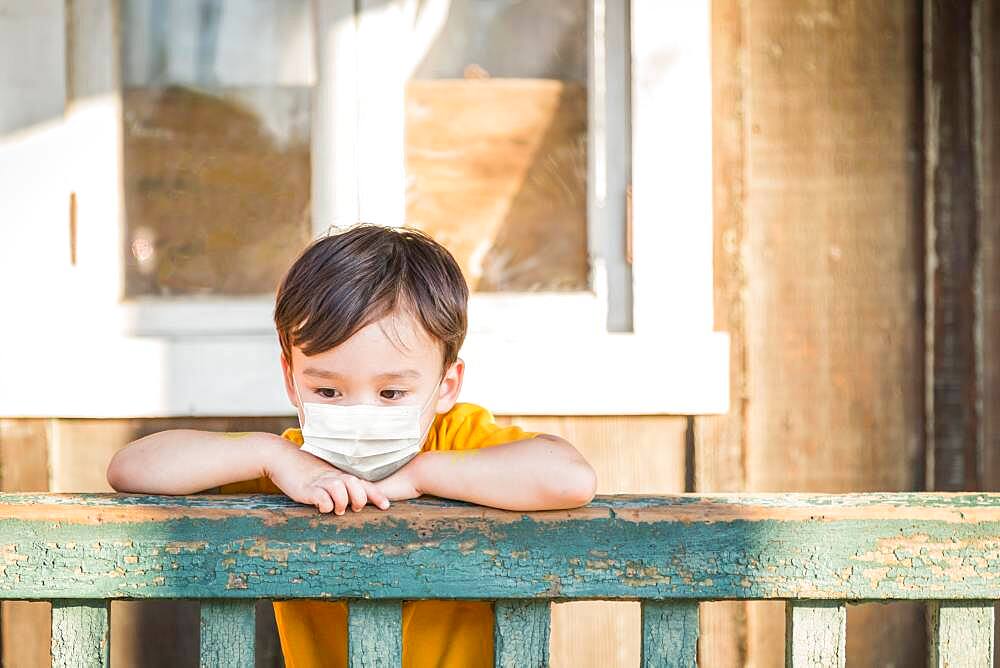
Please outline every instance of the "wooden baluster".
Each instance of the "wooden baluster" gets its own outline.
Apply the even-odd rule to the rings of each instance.
[[[349,650],[349,668],[381,668],[402,665],[402,614],[400,601],[353,600],[349,603],[348,626]]]
[[[109,604],[108,600],[53,600],[52,605],[51,630],[51,643],[52,667],[61,667],[85,668],[106,667],[110,665]]]
[[[991,668],[994,664],[994,602],[966,601],[937,601],[928,603],[929,666],[958,668],[975,667]]]
[[[255,659],[255,600],[207,600],[201,602],[200,629],[200,665],[207,667],[236,667],[253,666]]]
[[[549,600],[497,600],[494,607],[495,618],[494,635],[494,665],[498,668],[535,668],[549,665],[550,611]]]
[[[786,668],[844,667],[846,662],[846,604],[841,601],[807,601],[787,601],[786,606]]]
[[[699,635],[699,610],[697,601],[684,601],[672,602],[647,600],[641,603],[642,642],[641,653],[641,666],[648,668],[655,666],[687,667],[697,665],[697,643]]]

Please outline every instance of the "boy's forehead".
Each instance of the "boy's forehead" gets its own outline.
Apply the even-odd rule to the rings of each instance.
[[[366,325],[338,346],[313,356],[306,357],[298,347],[293,347],[293,364],[299,368],[321,369],[338,373],[363,375],[398,374],[404,372],[412,377],[414,370],[421,375],[438,371],[443,361],[443,352],[439,343],[424,331],[418,322],[406,312],[398,312]]]

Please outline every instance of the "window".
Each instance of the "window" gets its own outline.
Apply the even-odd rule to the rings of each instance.
[[[62,415],[278,415],[290,412],[280,381],[271,315],[274,284],[304,241],[333,225],[363,221],[421,226],[453,248],[474,290],[470,311],[470,334],[462,355],[470,364],[463,396],[501,413],[572,414],[701,413],[727,409],[727,337],[712,333],[711,128],[708,3],[599,0],[200,0],[188,3],[124,0],[118,17],[105,6],[72,7],[78,15],[66,23],[71,90],[77,98],[64,120],[74,156],[90,156],[68,170],[81,252],[72,274],[85,298],[65,300],[83,315],[79,338],[88,355],[67,351],[72,366],[93,363],[103,400],[94,404],[94,391],[64,393]],[[13,414],[52,414],[52,402],[29,402],[21,392]]]

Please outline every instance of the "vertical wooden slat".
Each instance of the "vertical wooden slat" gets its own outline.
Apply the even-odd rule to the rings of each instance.
[[[641,667],[648,668],[659,666],[684,667],[697,665],[697,646],[699,634],[699,621],[698,602],[677,602],[643,601],[642,606],[642,632]]]
[[[845,603],[836,601],[789,601],[786,605],[786,643],[785,660],[786,668],[836,667],[843,668],[846,664],[846,633],[847,613]]]
[[[926,370],[929,389],[927,396],[927,436],[930,453],[928,482],[935,491],[979,490],[980,474],[977,466],[979,386],[977,375],[976,305],[977,295],[976,275],[980,225],[976,166],[978,146],[975,128],[973,0],[929,0],[924,3],[924,46],[926,250]]]
[[[696,417],[694,426],[695,448],[694,462],[695,490],[701,492],[738,492],[746,490],[746,433],[747,394],[746,288],[747,274],[745,265],[747,210],[745,203],[748,119],[745,109],[749,93],[747,59],[748,36],[743,32],[750,3],[743,0],[712,0],[712,45],[713,249],[714,318],[715,329],[728,333],[730,340],[729,375],[730,408],[727,414]],[[721,601],[702,604],[699,611],[700,623],[699,660],[705,666],[742,666],[747,664],[747,621],[748,603],[744,601]]]
[[[980,145],[979,175],[981,210],[981,226],[979,274],[979,313],[977,337],[981,341],[980,356],[982,387],[981,436],[980,441],[984,491],[1000,491],[1000,2],[984,2],[978,6],[977,45],[980,58],[978,65],[978,138]],[[995,628],[995,643],[1000,643],[1000,628]]]
[[[989,668],[994,665],[994,608],[992,602],[941,601],[928,603],[929,666],[944,668],[970,668],[974,667]]]
[[[350,668],[384,668],[402,665],[402,609],[400,601],[382,601],[356,600],[350,602],[348,615],[349,661]]]
[[[200,665],[208,667],[221,666],[253,666],[255,661],[255,613],[256,601],[250,600],[203,601],[201,605],[200,642]]]
[[[100,600],[60,600],[52,602],[52,616],[51,649],[53,667],[81,668],[106,667],[110,665],[109,605],[108,601]]]
[[[494,659],[494,665],[498,668],[534,668],[549,665],[550,613],[550,605],[548,601],[521,600],[505,600],[495,602]]]

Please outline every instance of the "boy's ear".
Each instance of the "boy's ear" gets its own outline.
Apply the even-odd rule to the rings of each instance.
[[[437,413],[446,413],[457,403],[464,376],[464,361],[458,358],[445,372],[440,386],[438,402],[435,409]]]
[[[290,402],[294,407],[299,408],[299,401],[292,380],[292,368],[290,363],[283,352],[280,355],[280,360],[286,393]]]

